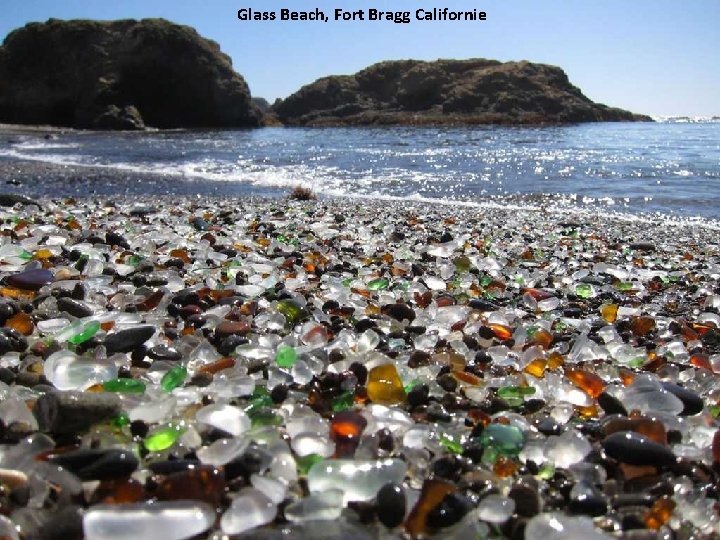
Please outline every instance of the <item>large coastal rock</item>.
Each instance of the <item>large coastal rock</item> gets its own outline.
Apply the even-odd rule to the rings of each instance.
[[[524,61],[503,63],[485,59],[441,60],[431,62],[410,60],[381,62],[352,75],[325,77],[305,86],[286,99],[274,105],[273,110],[281,122],[291,125],[441,124],[525,124],[610,121],[650,120],[650,118],[593,102],[569,82],[567,75],[558,67]]]
[[[44,23],[31,23],[10,33],[0,48],[0,122],[108,129],[135,129],[145,125],[161,128],[258,126],[262,114],[251,102],[250,92],[244,79],[233,70],[230,58],[221,52],[218,44],[202,37],[194,29],[159,19],[103,21],[74,20],[66,21],[51,19]]]

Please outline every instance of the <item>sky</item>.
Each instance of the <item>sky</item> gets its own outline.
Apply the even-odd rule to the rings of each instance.
[[[720,116],[720,0],[463,0],[131,0],[0,0],[0,39],[13,29],[32,21],[80,18],[106,19],[159,17],[195,27],[201,35],[215,40],[232,59],[234,67],[246,79],[253,95],[273,101],[288,95],[320,77],[335,74],[351,74],[378,61],[395,59],[484,58],[540,62],[561,66],[574,84],[593,100],[650,115]],[[350,11],[373,8],[414,13],[417,8],[430,9],[436,7],[462,11],[475,9],[487,12],[486,22],[412,21],[409,25],[382,21],[341,22],[331,19],[336,7]],[[239,21],[237,9],[313,11],[317,6],[331,18],[330,22],[300,21]]]

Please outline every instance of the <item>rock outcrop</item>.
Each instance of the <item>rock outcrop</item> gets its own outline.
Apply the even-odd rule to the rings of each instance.
[[[352,75],[325,77],[305,86],[286,99],[273,105],[273,110],[280,121],[287,125],[456,124],[526,124],[650,120],[645,116],[595,103],[569,82],[567,75],[558,67],[524,61],[503,63],[484,59],[440,60],[432,62],[410,60],[381,62]]]
[[[201,37],[194,29],[159,19],[104,21],[71,20],[65,21],[51,19],[44,23],[31,23],[10,33],[0,48],[0,123],[40,124],[103,129],[138,129],[145,125],[160,128],[201,127],[233,127],[258,126],[263,115],[251,102],[250,92],[244,79],[233,70],[230,58],[222,53],[217,43]]]

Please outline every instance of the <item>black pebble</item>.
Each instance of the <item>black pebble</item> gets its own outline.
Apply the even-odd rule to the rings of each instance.
[[[84,537],[82,517],[82,509],[78,506],[75,505],[66,507],[51,515],[48,521],[44,522],[39,531],[39,540],[82,540]]]
[[[76,317],[81,318],[87,317],[93,315],[93,310],[86,305],[83,301],[78,300],[68,297],[62,297],[57,300],[58,309]]]
[[[376,498],[377,504],[377,508],[376,512],[379,520],[384,525],[389,528],[393,528],[399,525],[403,522],[406,510],[406,499],[404,491],[400,485],[393,483],[386,483],[379,491]]]
[[[126,353],[130,352],[136,347],[142,344],[153,336],[156,330],[154,326],[150,326],[146,325],[122,330],[109,335],[105,338],[104,343],[108,355],[120,352]]]
[[[472,503],[460,493],[450,493],[444,498],[442,502],[428,513],[426,522],[429,526],[437,528],[449,527],[460,521],[473,507]]]
[[[704,405],[702,398],[690,390],[686,388],[670,382],[663,382],[662,384],[663,388],[674,395],[683,402],[684,407],[680,414],[682,416],[688,416],[697,414],[703,411]]]
[[[676,462],[676,457],[669,448],[657,443],[646,437],[637,433],[629,431],[621,431],[612,434],[605,438],[601,444],[607,455],[618,461],[632,465],[652,465],[660,467],[667,466],[673,466]]]
[[[598,396],[598,403],[603,410],[607,415],[618,414],[627,417],[628,413],[622,402],[610,394],[603,392]]]
[[[138,459],[129,451],[117,449],[80,449],[54,456],[48,460],[61,466],[76,474],[82,481],[111,479],[129,476],[139,465]]]

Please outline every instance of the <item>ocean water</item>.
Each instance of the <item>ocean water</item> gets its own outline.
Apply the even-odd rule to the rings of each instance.
[[[38,134],[3,135],[0,141],[0,160],[27,160],[83,167],[98,167],[119,173],[94,182],[92,173],[81,180],[85,192],[109,195],[130,191],[157,194],[205,193],[273,196],[286,194],[292,186],[303,185],[322,195],[362,198],[406,198],[468,204],[491,201],[498,203],[592,205],[620,212],[669,214],[677,217],[720,219],[720,121],[691,121],[678,119],[653,123],[609,123],[546,127],[462,127],[282,128],[124,133],[69,131],[47,139]],[[63,195],[68,183],[48,177],[23,187],[33,194]],[[157,173],[155,180],[143,180],[140,173]]]

